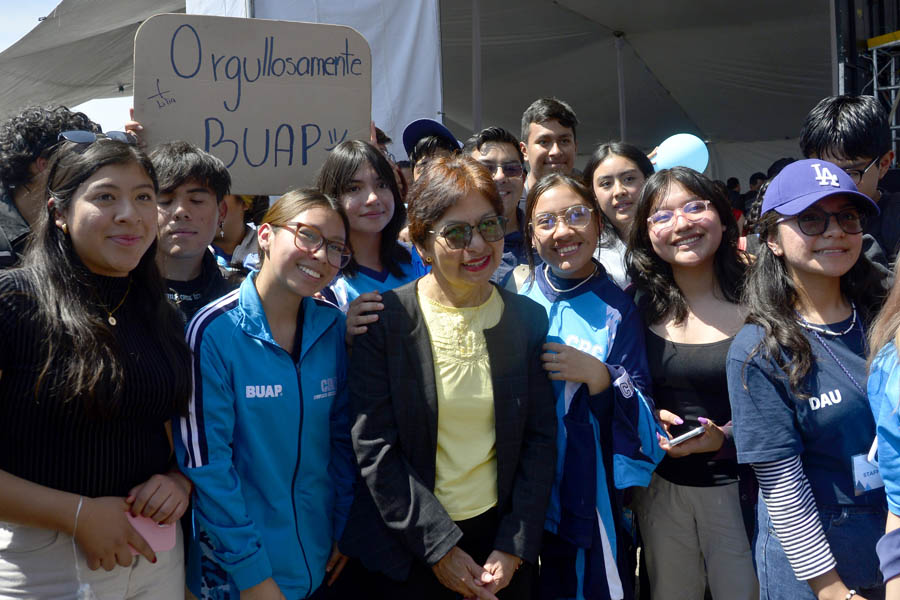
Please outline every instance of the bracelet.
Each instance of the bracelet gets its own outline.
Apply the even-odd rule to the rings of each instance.
[[[845,597],[844,600],[850,600],[855,596],[857,595],[857,591],[851,588]]]
[[[72,535],[73,540],[77,531],[78,522],[80,514],[83,504],[84,496],[80,494],[78,505],[76,510]]]

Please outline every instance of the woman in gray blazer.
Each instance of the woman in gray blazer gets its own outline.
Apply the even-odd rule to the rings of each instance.
[[[488,171],[469,157],[436,158],[412,188],[409,199],[409,234],[431,272],[418,280],[383,294],[384,311],[354,343],[349,376],[351,401],[356,417],[351,436],[362,476],[341,547],[345,553],[359,557],[366,568],[383,574],[377,585],[392,598],[518,598],[529,598],[556,457],[556,421],[552,388],[539,360],[548,325],[547,313],[533,301],[498,288],[488,281],[501,258],[505,226],[501,201]]]

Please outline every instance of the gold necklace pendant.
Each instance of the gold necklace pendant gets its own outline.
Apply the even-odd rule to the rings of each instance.
[[[130,291],[131,285],[131,279],[129,276],[128,286],[124,295],[117,305],[110,311],[107,306],[100,301],[95,291],[93,292],[97,301],[107,313],[108,317],[107,320],[110,326],[117,326],[117,319],[113,315],[124,303]]]

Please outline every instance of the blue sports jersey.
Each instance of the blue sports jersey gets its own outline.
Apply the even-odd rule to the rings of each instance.
[[[555,535],[552,543],[561,547],[550,548],[545,544],[543,563],[556,572],[564,590],[553,590],[554,597],[597,598],[623,598],[632,589],[633,569],[629,566],[625,550],[631,541],[623,515],[622,489],[648,485],[653,470],[665,453],[658,446],[656,435],[662,432],[654,416],[653,406],[649,396],[650,378],[644,343],[644,328],[634,303],[607,275],[598,262],[598,272],[591,280],[574,290],[560,293],[553,289],[572,288],[572,282],[555,276],[547,265],[537,268],[534,283],[526,281],[520,292],[546,308],[550,322],[548,341],[562,343],[587,353],[606,364],[613,386],[601,393],[591,397],[585,384],[555,380],[558,423],[558,454],[556,475],[544,527]],[[574,555],[575,569],[564,561],[556,566],[549,556]]]
[[[402,244],[410,253],[412,259],[410,263],[401,263],[402,276],[395,276],[386,270],[379,272],[361,266],[357,266],[357,273],[352,276],[341,274],[323,291],[323,295],[343,310],[346,311],[348,305],[361,294],[374,291],[383,292],[393,289],[418,278],[428,273],[429,269],[422,261],[414,247]]]

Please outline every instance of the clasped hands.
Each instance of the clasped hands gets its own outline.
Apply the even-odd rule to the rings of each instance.
[[[476,598],[480,600],[497,600],[495,593],[508,586],[515,572],[522,563],[522,558],[497,550],[492,551],[483,566],[478,565],[468,554],[455,545],[432,569],[439,582],[449,589],[459,593],[468,599]]]

